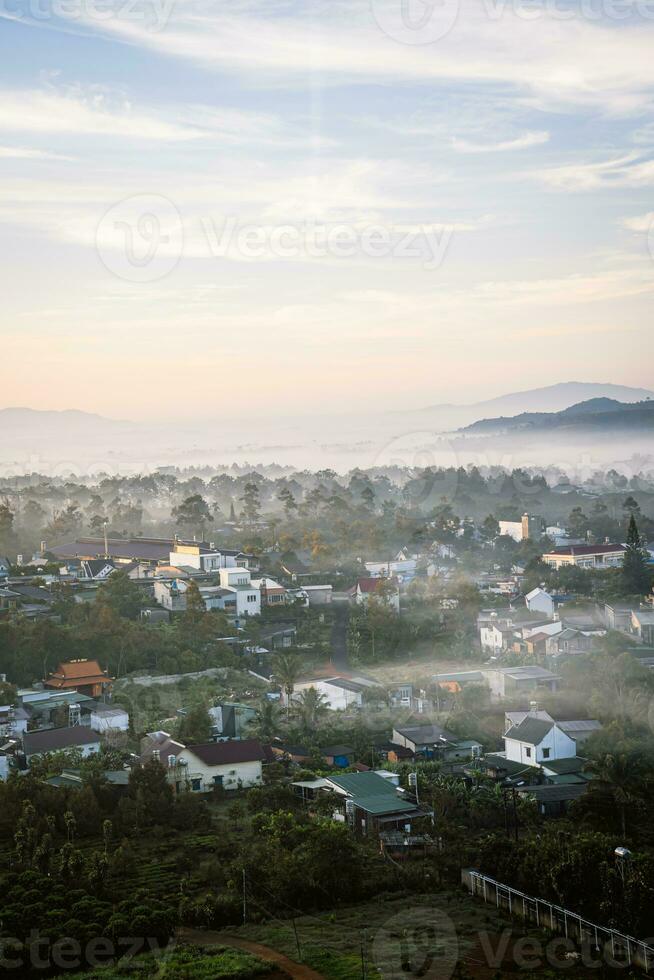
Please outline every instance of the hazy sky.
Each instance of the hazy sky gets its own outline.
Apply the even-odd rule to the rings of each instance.
[[[52,408],[76,407],[131,419],[247,412],[401,407],[470,400],[571,378],[651,386],[654,233],[650,233],[654,176],[654,0],[584,0],[583,5],[527,0],[429,0],[304,0],[0,0],[0,247],[2,258],[2,404]]]

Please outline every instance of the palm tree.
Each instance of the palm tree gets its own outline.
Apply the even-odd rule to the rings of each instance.
[[[275,738],[279,731],[281,719],[279,705],[265,697],[260,703],[257,709],[254,717],[250,723],[252,729],[258,738],[265,742],[270,742]]]
[[[295,703],[295,708],[301,727],[306,734],[308,734],[316,730],[321,722],[329,711],[329,704],[324,694],[320,693],[315,687],[310,687],[302,691]]]
[[[275,678],[283,688],[286,700],[287,716],[289,716],[291,700],[301,669],[300,661],[296,654],[288,653],[281,653],[276,656],[273,667],[273,672]]]
[[[606,789],[612,796],[620,816],[621,830],[623,837],[627,834],[627,810],[637,800],[647,794],[650,782],[648,767],[643,757],[638,751],[618,748],[613,754],[609,752],[587,763],[587,768],[595,777],[599,787]]]

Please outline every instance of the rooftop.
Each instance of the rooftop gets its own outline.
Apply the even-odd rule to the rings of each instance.
[[[261,761],[265,761],[266,757],[262,746],[257,740],[249,739],[238,741],[225,741],[204,743],[187,747],[187,751],[194,755],[207,765],[212,766],[228,765],[238,763]]]
[[[23,734],[23,746],[27,756],[37,753],[46,753],[86,745],[96,744],[100,742],[100,736],[95,732],[83,726],[74,726],[27,733]]]

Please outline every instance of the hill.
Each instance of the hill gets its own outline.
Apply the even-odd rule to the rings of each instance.
[[[599,397],[575,404],[561,411],[552,413],[536,412],[525,412],[512,417],[503,417],[483,419],[465,427],[461,431],[474,434],[486,433],[491,434],[523,432],[527,430],[538,432],[550,432],[554,430],[593,430],[598,432],[617,431],[651,430],[654,425],[654,401],[646,400],[634,403],[624,403],[611,398]]]

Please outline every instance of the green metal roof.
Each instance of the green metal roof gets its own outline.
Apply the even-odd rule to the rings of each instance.
[[[329,776],[329,781],[354,798],[358,802],[359,798],[369,798],[374,796],[397,797],[396,787],[392,781],[378,775],[374,772],[363,772],[361,773],[350,773],[339,775]]]
[[[375,795],[370,797],[353,797],[353,801],[356,807],[374,815],[401,813],[413,814],[419,812],[419,808],[414,804],[407,800],[403,800],[397,796],[393,797],[389,795]]]
[[[541,763],[543,770],[559,775],[570,773],[580,773],[584,766],[586,759],[578,757],[574,757],[555,760],[545,760]]]

